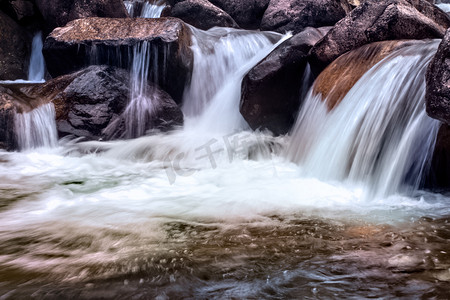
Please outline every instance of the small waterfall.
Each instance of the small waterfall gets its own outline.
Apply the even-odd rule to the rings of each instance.
[[[32,52],[31,54],[28,75],[28,81],[34,81],[38,82],[40,81],[44,81],[45,71],[45,63],[44,58],[42,53],[43,43],[42,36],[42,32],[38,31],[35,35],[32,42]]]
[[[165,1],[158,0],[148,1],[141,1],[134,0],[130,1],[124,1],[125,6],[130,16],[130,17],[151,18],[158,18],[161,16],[162,12],[166,6]]]
[[[288,158],[300,164],[308,175],[324,180],[347,180],[366,183],[370,188],[372,196],[383,196],[405,191],[406,186],[412,186],[414,190],[419,186],[423,171],[426,166],[429,155],[433,148],[439,122],[430,118],[426,114],[424,105],[426,68],[437,49],[439,41],[425,42],[406,47],[396,51],[369,70],[353,87],[338,106],[329,112],[320,95],[314,95],[311,89],[294,127],[291,144],[288,151]]]
[[[16,114],[15,119],[15,131],[19,147],[22,150],[30,149],[40,147],[55,147],[57,144],[58,138],[55,119],[55,109],[53,103],[48,103],[26,113]]]
[[[267,32],[256,32],[225,28],[214,28],[204,31],[191,27],[193,34],[194,69],[190,86],[186,88],[183,100],[183,111],[187,117],[194,118],[196,126],[202,127],[208,131],[232,132],[238,129],[245,129],[247,125],[239,112],[239,104],[242,79],[248,71],[273,50],[280,43],[289,37],[289,35],[283,36],[277,33]]]

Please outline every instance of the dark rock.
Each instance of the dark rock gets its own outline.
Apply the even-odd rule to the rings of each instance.
[[[0,86],[0,149],[11,150],[15,150],[17,147],[17,140],[15,136],[14,126],[14,117],[17,111],[17,108],[14,104],[14,100],[11,96],[6,93],[6,89]]]
[[[26,35],[25,31],[8,16],[0,11],[0,80],[6,80],[25,79],[26,77],[27,63],[29,55],[29,46],[31,42],[30,38]]]
[[[351,9],[347,2],[343,0],[271,0],[269,5],[263,16],[261,24],[261,29],[275,31],[283,33],[288,31],[292,31],[295,34],[307,27],[314,27],[331,26],[346,16],[346,15]]]
[[[446,30],[450,25],[450,20],[448,16],[435,6],[424,0],[367,0],[355,9],[343,19],[337,23],[331,31],[320,41],[315,45],[311,51],[310,61],[316,73],[320,72],[331,62],[344,53],[370,43],[378,41],[405,39],[415,39],[442,38]]]
[[[450,124],[450,46],[450,28],[440,44],[436,54],[430,64],[427,70],[426,81],[427,85],[426,98],[426,109],[429,116],[436,119],[440,120],[445,123]]]
[[[35,0],[35,2],[46,23],[48,29],[50,32],[53,28],[64,26],[70,21],[77,19],[91,17],[120,18],[125,18],[129,16],[124,5],[123,0]]]
[[[450,190],[450,126],[446,124],[442,124],[439,130],[437,137],[429,171],[426,175],[423,185],[424,188],[436,190]]]
[[[321,29],[308,28],[280,45],[252,69],[245,77],[242,83],[242,92],[240,108],[241,113],[252,129],[268,129],[276,134],[282,134],[287,133],[294,122],[301,100],[302,86],[302,78],[305,70],[307,54],[313,45],[326,34],[330,27],[320,28]],[[306,90],[310,86],[305,86]]]
[[[192,25],[200,29],[206,30],[216,26],[223,27],[232,27],[236,28],[239,27],[236,23],[231,16],[221,9],[206,0],[184,0],[186,1],[181,1],[175,4],[174,5],[171,10],[171,16],[176,17],[181,19],[187,23]]]
[[[44,44],[43,51],[49,73],[54,77],[70,73],[81,69],[91,64],[104,64],[127,68],[131,67],[133,48],[146,43],[150,44],[148,51],[152,56],[152,61],[157,61],[157,66],[151,66],[157,72],[149,72],[150,79],[168,92],[177,102],[181,101],[184,88],[190,77],[192,70],[193,54],[190,48],[191,42],[191,32],[185,23],[175,18],[145,19],[141,18],[133,19],[129,18],[124,19],[88,18],[71,21],[67,26],[55,29],[47,38]]]
[[[236,22],[239,26],[245,29],[256,29],[260,28],[261,21],[264,14],[269,4],[270,0],[210,0],[210,2],[222,9],[230,15]]]

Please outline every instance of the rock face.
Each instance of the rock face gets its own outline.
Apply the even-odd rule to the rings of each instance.
[[[428,67],[426,78],[427,87],[426,96],[426,109],[429,116],[436,119],[440,120],[445,123],[450,124],[450,60],[449,62],[450,54],[450,28],[441,43],[435,56]]]
[[[447,191],[450,187],[450,126],[446,124],[442,124],[439,130],[436,141],[435,147],[432,158],[431,163],[430,169],[428,173],[425,177],[424,187],[429,189],[438,190],[442,189]]]
[[[58,132],[60,136],[70,135],[92,139],[102,139],[106,140],[124,138],[126,133],[124,113],[130,101],[130,74],[125,70],[109,66],[91,66],[80,71],[53,79],[45,83],[26,87],[18,88],[11,98],[11,93],[3,93],[9,102],[2,101],[6,104],[0,106],[1,113],[5,115],[3,107],[7,107],[9,114],[11,104],[17,112],[23,107],[29,110],[41,104],[52,102],[55,106]],[[166,131],[183,124],[183,116],[181,111],[169,95],[150,83],[147,89],[153,91],[152,104],[154,108],[150,116],[145,123],[145,130],[154,129]],[[26,98],[28,106],[23,105],[22,99]],[[10,127],[5,132],[15,132]],[[0,133],[0,138],[4,139],[5,133]],[[1,118],[3,123],[6,119]]]
[[[53,28],[64,26],[70,21],[77,19],[91,17],[123,18],[129,17],[122,0],[35,0],[35,3],[46,22],[47,28],[50,32]]]
[[[239,27],[236,23],[231,16],[221,9],[206,0],[186,0],[184,1],[180,1],[173,6],[171,10],[171,16],[179,18],[187,23],[192,25],[200,29],[206,30],[216,26],[223,27],[232,27],[236,28]]]
[[[326,34],[330,27],[317,29],[313,28],[308,28],[283,43],[252,69],[245,77],[242,83],[242,90],[240,110],[249,125],[254,129],[268,129],[275,134],[282,134],[287,133],[294,122],[296,114],[299,108],[301,100],[302,87],[302,78],[305,71],[307,53],[315,43]],[[304,89],[308,89],[310,85],[306,85]]]
[[[275,31],[283,33],[291,30],[294,34],[301,31],[308,26],[313,27],[331,26],[346,16],[346,15],[351,9],[347,2],[342,0],[271,0],[269,5],[263,16],[261,24],[261,29]]]
[[[230,15],[236,22],[241,28],[248,29],[256,29],[260,28],[261,21],[266,10],[269,4],[270,0],[210,0],[210,2],[222,9]]]
[[[335,60],[323,71],[320,74],[315,81],[313,90],[315,94],[321,94],[323,100],[326,101],[328,108],[331,110],[341,102],[341,101],[359,79],[371,68],[376,64],[395,50],[408,46],[415,43],[419,43],[421,41],[407,41],[388,41],[378,42],[363,46],[359,48],[346,53]]]
[[[434,5],[424,0],[368,0],[364,2],[343,19],[337,23],[331,31],[319,42],[312,48],[310,60],[316,72],[317,73],[324,69],[328,64],[344,53],[372,42],[387,40],[410,39],[442,38],[446,30],[450,25],[450,20],[448,16]]]
[[[7,80],[24,79],[26,78],[27,62],[29,55],[29,48],[30,40],[22,28],[9,17],[0,11],[0,80]]]
[[[146,48],[147,54],[151,55],[152,61],[157,61],[157,67],[153,63],[149,75],[154,77],[150,78],[163,88],[177,101],[181,101],[184,88],[192,73],[193,54],[190,48],[191,42],[191,32],[185,23],[178,19],[172,18],[148,19],[139,18],[131,19],[86,18],[73,21],[63,27],[55,29],[47,38],[44,44],[43,51],[49,73],[54,77],[74,72],[92,64],[104,64],[127,68],[132,65],[133,51],[138,52]],[[151,44],[147,47],[142,47],[143,43]]]
[[[13,150],[17,148],[17,142],[14,131],[14,117],[17,111],[17,107],[15,106],[12,98],[6,93],[6,89],[0,86],[0,149]]]

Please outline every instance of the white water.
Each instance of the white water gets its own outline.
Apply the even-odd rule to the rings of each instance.
[[[130,16],[130,17],[151,18],[159,18],[162,12],[166,6],[165,1],[157,0],[143,1],[134,0],[130,1],[124,1],[125,6]],[[140,10],[137,9],[140,8]]]
[[[255,32],[218,27],[205,31],[191,27],[193,34],[194,68],[191,83],[185,90],[183,101],[183,113],[192,120],[188,122],[187,127],[194,127],[198,130],[225,134],[249,128],[239,111],[240,92],[242,80],[246,73],[277,46],[290,36],[289,34],[284,36],[276,33],[266,32]]]
[[[425,90],[425,74],[427,66],[438,46],[439,40],[411,46],[398,50],[368,71],[353,87],[347,94],[337,108],[329,112],[320,95],[315,96],[311,92],[297,120],[293,133],[292,142],[288,151],[288,157],[303,166],[306,174],[327,181],[333,180],[340,181],[363,182],[372,196],[382,197],[403,191],[405,180],[416,190],[420,183],[422,172],[433,148],[439,122],[427,116],[424,108]]]
[[[39,82],[39,81],[43,82],[45,74],[45,61],[42,52],[43,45],[42,32],[38,31],[35,35],[32,42],[32,52],[31,54],[28,75],[28,81]]]
[[[446,3],[439,3],[435,4],[437,6],[442,10],[445,12],[450,12],[450,4]]]
[[[58,138],[55,120],[55,109],[53,103],[48,103],[37,108],[29,112],[25,113],[16,114],[15,119],[15,131],[19,147],[22,150],[26,150],[41,147],[50,148],[56,146]]]

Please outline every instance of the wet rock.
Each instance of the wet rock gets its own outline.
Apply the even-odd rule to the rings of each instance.
[[[395,50],[408,46],[415,43],[420,43],[420,41],[384,41],[368,44],[344,54],[330,64],[317,78],[314,84],[313,91],[316,94],[320,94],[330,110],[340,103],[356,82],[372,67]]]
[[[445,13],[432,4],[424,0],[368,0],[363,3],[335,25],[333,29],[319,42],[312,48],[310,60],[316,73],[320,72],[331,62],[344,53],[362,46],[369,43],[386,40],[413,39],[442,38],[446,30],[450,25],[450,19]]]
[[[0,80],[6,80],[25,79],[26,77],[27,63],[29,55],[29,46],[31,42],[30,38],[26,34],[26,33],[17,23],[4,13],[0,11]]]
[[[450,28],[446,34],[439,47],[435,56],[431,62],[427,70],[426,81],[427,85],[426,98],[426,109],[429,116],[436,119],[440,120],[446,124],[450,124],[450,60],[449,62],[450,54]]]
[[[313,45],[326,34],[330,27],[316,29],[314,28],[308,28],[284,42],[253,68],[245,77],[242,83],[242,91],[240,109],[241,113],[249,125],[254,129],[268,129],[276,134],[286,134],[294,122],[296,114],[299,108],[301,100],[301,93],[307,91],[302,91],[302,79],[305,70],[307,54]],[[305,89],[309,88],[308,84]]]
[[[152,61],[157,61],[157,66],[152,65],[149,74],[151,80],[159,85],[171,95],[178,102],[182,100],[183,91],[192,71],[193,54],[190,48],[191,42],[191,32],[185,23],[175,18],[145,19],[141,18],[131,19],[86,18],[73,21],[63,27],[55,29],[45,40],[43,51],[49,73],[54,77],[74,72],[92,64],[104,64],[126,68],[131,67],[133,49],[144,43],[150,43],[148,51],[152,56]]]
[[[346,16],[346,15],[351,9],[347,2],[342,0],[271,0],[269,5],[263,16],[261,24],[261,29],[275,31],[283,33],[288,31],[292,31],[295,34],[307,27],[316,27],[331,26]]]
[[[187,23],[192,25],[200,29],[206,30],[216,26],[223,27],[232,27],[236,28],[239,27],[236,23],[231,16],[221,9],[206,0],[188,0],[184,1],[180,1],[173,6],[171,10],[171,16],[176,17],[181,19]]]
[[[450,126],[446,124],[442,124],[438,132],[434,150],[432,157],[430,166],[429,170],[425,176],[423,184],[423,188],[431,189],[437,191],[448,191],[450,188]]]
[[[230,15],[237,23],[241,28],[248,29],[256,29],[260,28],[261,21],[264,14],[269,4],[270,0],[210,0],[210,2],[222,9]]]
[[[125,18],[129,16],[122,0],[44,0],[35,0],[36,5],[43,17],[49,31],[57,27],[64,26],[70,21],[77,19],[91,17],[120,18]]]
[[[10,97],[6,91],[6,89],[0,86],[0,149],[11,150],[15,150],[17,147],[17,142],[14,131],[14,117],[17,111],[17,107],[14,105],[14,101],[12,97]]]

